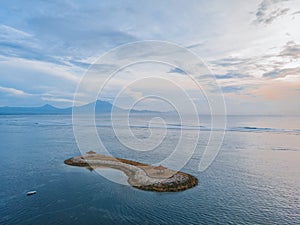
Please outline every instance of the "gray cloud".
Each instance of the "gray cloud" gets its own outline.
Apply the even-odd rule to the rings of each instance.
[[[251,76],[246,74],[232,73],[228,73],[224,74],[219,74],[214,76],[218,79],[228,79],[243,78],[249,78],[253,76]]]
[[[263,77],[268,78],[276,78],[285,77],[291,75],[298,75],[299,77],[300,71],[300,67],[296,68],[277,69],[273,70],[269,72],[264,73],[263,76]]]
[[[297,12],[292,13],[292,15],[300,14],[300,11],[295,11]]]
[[[182,70],[181,69],[176,67],[177,68],[173,68],[168,71],[168,73],[175,73],[185,75],[187,75],[187,73]]]
[[[241,91],[245,89],[244,88],[240,86],[225,86],[221,87],[223,93],[236,93]]]
[[[260,56],[256,56],[251,58],[244,58],[233,57],[225,58],[217,60],[211,62],[215,68],[213,69],[220,69],[227,72],[223,74],[220,73],[215,75],[216,79],[233,79],[238,78],[242,79],[253,78],[253,70],[257,70],[256,74],[261,74],[263,78],[274,79],[289,76],[296,75],[300,75],[300,67],[290,68],[284,68],[287,62],[293,60],[298,60],[300,57],[300,45],[293,41],[289,41],[284,45],[278,53],[264,54]]]
[[[192,48],[196,48],[204,45],[204,43],[202,42],[198,43],[195,43],[187,46],[185,47],[191,49]]]
[[[259,24],[270,24],[277,18],[286,14],[291,9],[287,8],[279,8],[281,7],[277,6],[277,3],[282,2],[282,1],[278,0],[263,0],[259,5],[255,14],[256,18],[255,17],[254,23]],[[288,1],[289,0],[284,0],[284,1]]]
[[[43,2],[29,2],[25,4],[20,3],[18,7],[5,3],[1,3],[0,14],[0,19],[3,24],[0,24],[0,55],[54,63],[62,65],[77,66],[85,68],[89,65],[80,62],[88,57],[101,54],[106,51],[118,45],[137,40],[133,35],[129,34],[125,28],[128,24],[123,24],[117,16],[112,13],[107,13],[114,11],[118,15],[126,14],[126,9],[110,9],[116,6],[110,3],[88,4],[77,2],[63,1]],[[5,17],[4,15],[19,15]]]
[[[211,62],[212,64],[226,67],[229,66],[235,66],[243,64],[250,60],[250,59],[234,57],[228,57],[230,58],[225,58],[217,60]]]
[[[290,58],[296,59],[300,58],[300,45],[297,44],[293,41],[289,41],[284,47],[282,51],[280,52],[279,56],[288,57],[292,57]]]

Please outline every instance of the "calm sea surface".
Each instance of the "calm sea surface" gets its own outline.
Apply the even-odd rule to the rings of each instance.
[[[47,116],[1,115],[0,120],[0,224],[300,224],[300,117],[229,116],[224,140],[218,156],[207,170],[199,173],[198,165],[208,140],[210,131],[208,118],[200,116],[200,124],[180,124],[177,117],[168,117],[165,124],[167,129],[158,121],[152,123],[152,134],[147,122],[151,115],[134,115],[130,120],[131,132],[142,142],[151,139],[140,146],[141,150],[166,135],[156,148],[150,151],[136,151],[123,144],[131,141],[123,117],[116,118],[119,141],[110,125],[109,116],[98,116],[96,122],[98,134],[103,144],[112,155],[148,163],[158,163],[172,153],[181,135],[192,140],[194,133],[200,131],[198,144],[193,155],[183,170],[197,177],[200,184],[196,187],[179,193],[158,193],[139,190],[126,185],[126,177],[121,171],[105,169],[105,174],[119,180],[123,185],[108,180],[95,171],[91,172],[87,169],[68,166],[62,162],[66,159],[81,154],[75,140],[71,116]],[[92,150],[101,151],[89,134],[90,130],[84,123],[76,124],[83,132],[84,139],[80,140],[86,151]],[[36,190],[38,194],[26,197],[26,191]],[[221,132],[217,126],[213,132]]]

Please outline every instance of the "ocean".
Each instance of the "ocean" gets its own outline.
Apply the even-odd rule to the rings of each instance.
[[[102,151],[103,147],[97,145],[90,133],[89,126],[85,126],[84,122],[75,125],[81,132],[80,144],[74,134],[71,115],[0,115],[0,173],[1,177],[0,208],[0,224],[206,224],[300,224],[300,117],[268,116],[228,116],[224,139],[218,154],[210,166],[205,171],[199,171],[199,164],[211,132],[224,132],[218,127],[210,128],[207,116],[199,116],[199,123],[180,124],[177,117],[167,116],[164,124],[161,120],[153,120],[149,129],[148,121],[153,115],[136,114],[130,118],[130,132],[137,138],[138,142],[129,135],[127,123],[122,116],[114,118],[115,126],[113,130],[109,115],[98,115],[96,119],[96,129],[103,145],[111,155],[152,164],[160,162],[170,155],[183,135],[186,140],[186,148],[191,147],[196,131],[200,135],[192,155],[182,170],[199,178],[199,185],[186,191],[173,193],[159,193],[139,190],[127,185],[123,172],[111,169],[103,169],[105,176],[99,175],[98,171],[90,171],[84,168],[67,166],[63,163],[65,159],[84,153],[89,150]],[[25,195],[30,190],[36,190],[37,194],[30,196]],[[183,148],[178,154],[186,154]],[[119,182],[114,182],[104,177],[108,177]]]

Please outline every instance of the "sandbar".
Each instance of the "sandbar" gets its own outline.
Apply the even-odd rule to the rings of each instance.
[[[121,170],[126,174],[128,178],[128,182],[132,187],[147,191],[166,192],[177,192],[185,190],[194,187],[198,184],[198,179],[192,175],[179,171],[172,170],[162,166],[163,165],[155,166],[138,162],[130,160],[119,158],[98,154],[85,154],[87,155],[78,156],[68,159],[64,161],[65,164],[73,166],[84,167],[91,170],[104,168],[106,167]]]

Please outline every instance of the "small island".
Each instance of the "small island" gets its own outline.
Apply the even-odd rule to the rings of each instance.
[[[175,171],[162,166],[163,165],[155,166],[151,165],[133,161],[125,159],[119,158],[98,154],[92,151],[86,153],[86,155],[78,156],[65,160],[64,163],[68,165],[75,166],[84,167],[90,170],[93,170],[99,168],[110,168],[117,169],[122,171],[126,174],[128,178],[128,182],[132,187],[137,188],[143,190],[161,192],[177,192],[185,190],[193,187],[198,184],[198,179],[192,175],[178,171]]]

